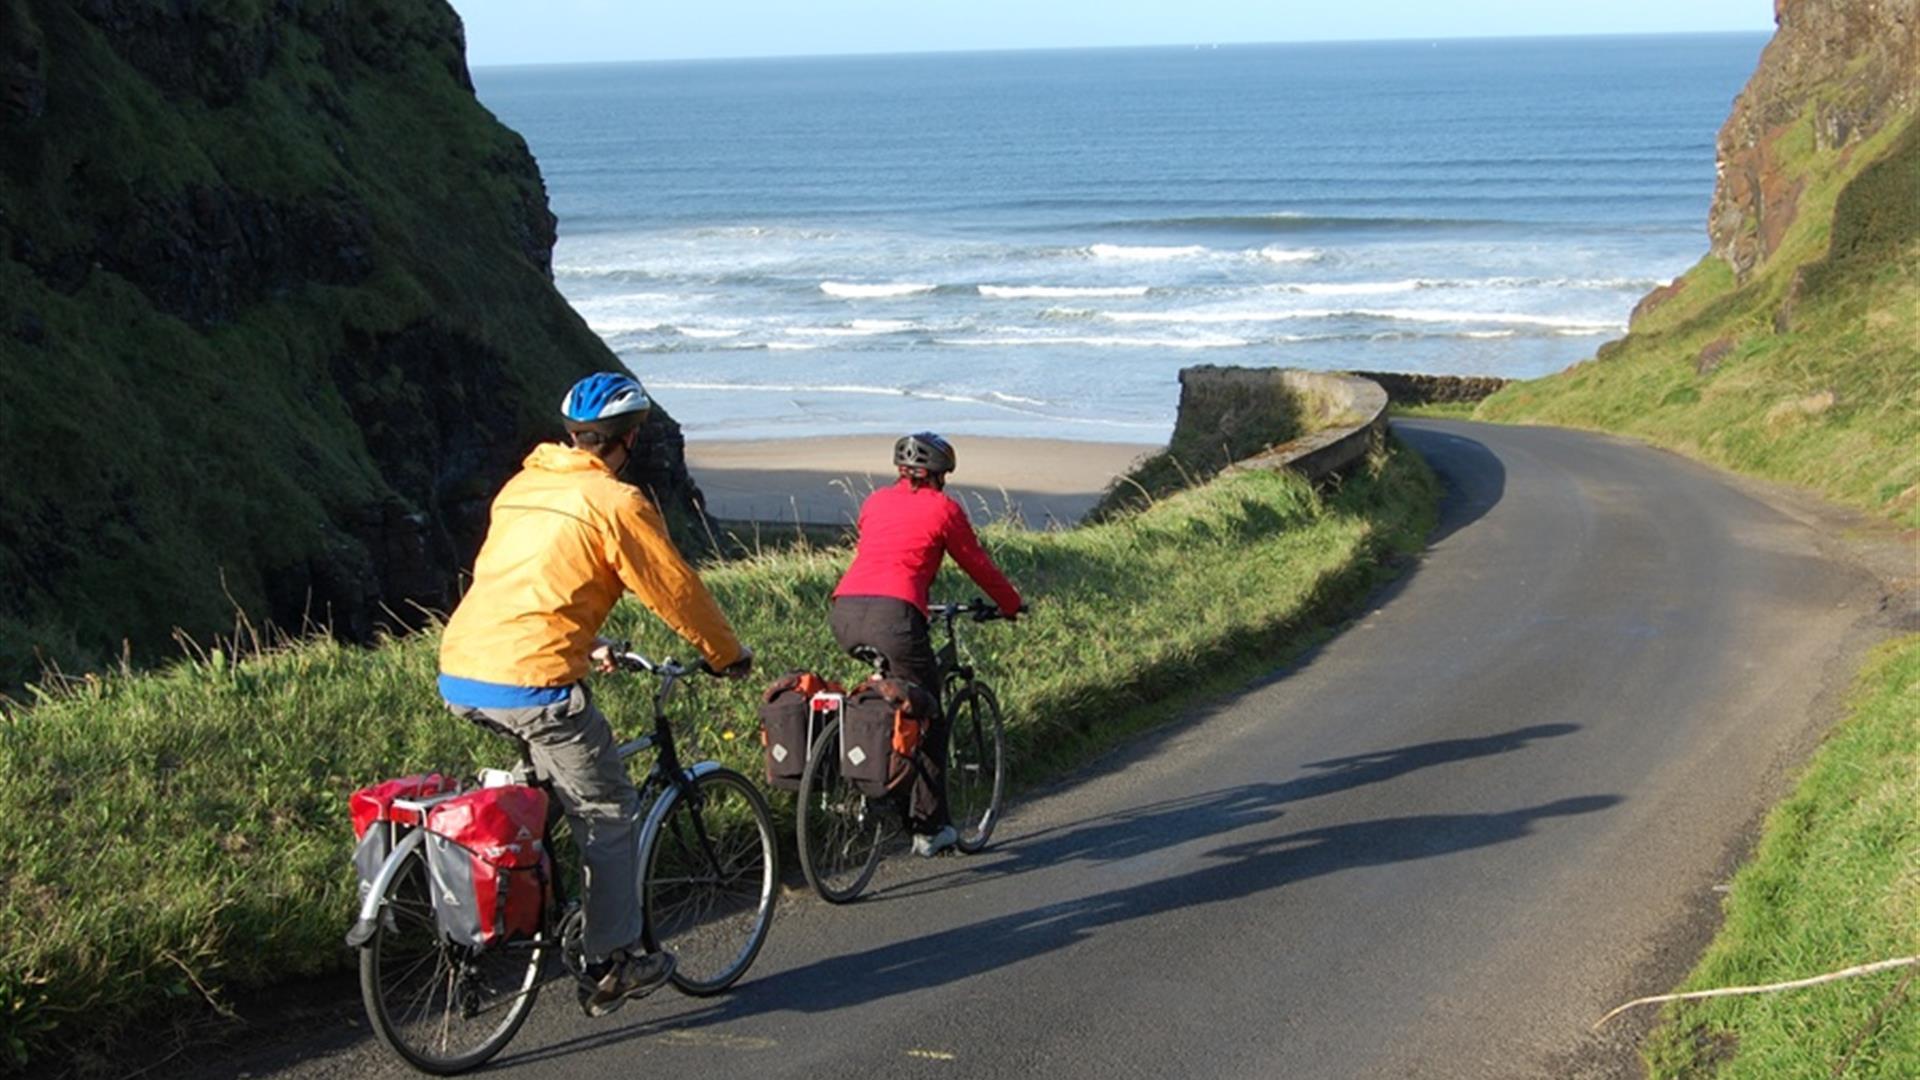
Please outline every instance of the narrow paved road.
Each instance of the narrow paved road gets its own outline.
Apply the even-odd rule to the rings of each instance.
[[[767,951],[735,994],[708,1003],[662,994],[595,1024],[554,993],[492,1071],[509,1076],[1276,1077],[1518,1077],[1611,1075],[1631,1066],[1631,1023],[1599,1038],[1587,1026],[1613,1003],[1666,988],[1691,961],[1731,861],[1832,710],[1832,688],[1877,588],[1869,575],[1823,556],[1816,533],[1698,465],[1619,441],[1564,431],[1425,421],[1397,425],[1449,483],[1444,519],[1424,559],[1337,638],[1265,682],[1019,803],[984,856],[888,863],[875,895],[844,909],[797,897],[784,905]],[[367,1040],[334,1036],[315,1057],[278,1063],[297,1076],[401,1075]]]

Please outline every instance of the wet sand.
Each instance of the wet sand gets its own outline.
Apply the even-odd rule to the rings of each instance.
[[[688,441],[685,448],[689,468],[705,496],[710,514],[722,520],[774,523],[845,524],[855,521],[860,501],[876,487],[893,482],[892,436],[838,436],[783,440]],[[1071,526],[1094,505],[1111,481],[1139,458],[1159,448],[1143,444],[971,436],[954,439],[958,464],[947,490],[961,501],[977,524],[1012,516],[1030,527]]]

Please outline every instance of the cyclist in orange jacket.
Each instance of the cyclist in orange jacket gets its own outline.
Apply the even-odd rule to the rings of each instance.
[[[892,674],[917,682],[935,698],[936,707],[923,748],[924,765],[913,784],[909,814],[916,854],[929,857],[952,846],[958,840],[948,809],[945,770],[949,724],[937,704],[941,686],[928,623],[929,587],[947,554],[995,601],[1004,617],[1014,618],[1022,608],[1022,598],[981,545],[962,507],[943,492],[947,476],[957,464],[952,444],[937,434],[923,431],[897,440],[893,457],[899,478],[893,486],[875,491],[863,503],[858,520],[858,542],[852,563],[834,590],[829,623],[839,645],[850,652],[863,645],[880,651]]]
[[[618,598],[628,590],[697,649],[713,669],[737,678],[751,671],[752,651],[741,644],[707,589],[673,546],[660,514],[639,489],[618,478],[632,454],[651,401],[639,383],[627,375],[600,372],[576,383],[561,404],[569,442],[539,444],[492,502],[488,533],[474,566],[472,584],[445,626],[440,653],[439,691],[453,713],[525,742],[536,770],[551,783],[574,828],[585,865],[584,950],[588,964],[579,999],[589,1016],[603,1015],[665,983],[675,967],[671,955],[646,951],[642,938],[635,828],[638,794],[617,754],[612,731],[582,681],[590,668],[612,672],[611,644],[596,634]]]

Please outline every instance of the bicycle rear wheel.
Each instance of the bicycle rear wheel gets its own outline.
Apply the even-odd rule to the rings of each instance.
[[[536,1003],[545,946],[537,942],[504,944],[479,952],[451,943],[441,934],[433,911],[431,885],[424,851],[418,848],[408,852],[382,897],[383,907],[375,932],[359,953],[361,991],[369,1022],[384,1043],[415,1068],[436,1075],[454,1075],[483,1065],[511,1041]]]
[[[973,853],[984,849],[999,816],[1005,783],[1003,727],[1000,708],[989,686],[975,681],[964,686],[948,704],[949,742],[947,777],[950,814],[958,835],[957,845],[962,852]]]
[[[641,892],[647,938],[654,947],[673,952],[677,961],[672,980],[677,989],[697,997],[721,992],[746,973],[766,939],[774,912],[778,875],[775,831],[766,801],[756,787],[738,773],[722,767],[697,777],[691,798],[670,787],[662,797],[671,800],[641,857]]]
[[[839,770],[839,725],[829,725],[818,735],[810,751],[798,794],[797,833],[802,869],[807,881],[823,899],[833,903],[845,903],[855,898],[870,881],[880,861],[887,824],[886,817]]]

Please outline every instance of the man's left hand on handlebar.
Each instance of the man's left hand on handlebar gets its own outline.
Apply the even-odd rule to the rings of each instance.
[[[611,674],[619,668],[614,654],[625,648],[623,643],[605,637],[596,637],[594,646],[589,655],[589,660],[594,670],[601,674]]]

